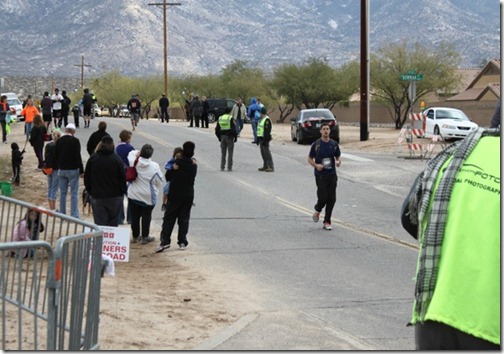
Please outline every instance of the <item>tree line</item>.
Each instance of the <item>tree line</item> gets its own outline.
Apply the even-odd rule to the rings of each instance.
[[[171,106],[183,106],[193,93],[210,98],[241,98],[246,105],[252,97],[260,98],[270,111],[279,110],[279,122],[283,122],[295,109],[312,108],[332,108],[336,105],[346,106],[351,95],[360,91],[360,61],[350,61],[338,68],[331,67],[326,58],[310,58],[299,64],[284,64],[277,67],[270,73],[266,73],[263,69],[249,65],[246,61],[236,60],[224,67],[219,74],[211,74],[203,76],[191,75],[170,78],[168,96]],[[426,95],[432,92],[449,92],[460,84],[462,78],[456,74],[461,61],[459,53],[449,43],[442,43],[432,50],[418,43],[411,45],[405,42],[384,45],[370,56],[370,99],[388,107],[396,127],[400,129],[407,119],[409,110]],[[87,86],[91,88],[97,96],[100,105],[109,107],[110,112],[116,107],[127,102],[132,94],[139,94],[144,108],[142,114],[146,116],[153,109],[157,109],[157,102],[163,92],[164,83],[162,75],[140,78],[124,77],[116,70],[90,80]],[[408,96],[409,81],[401,81],[401,74],[407,73],[410,69],[423,76],[423,80],[416,82],[416,98],[412,101]],[[74,98],[79,99],[78,92]]]

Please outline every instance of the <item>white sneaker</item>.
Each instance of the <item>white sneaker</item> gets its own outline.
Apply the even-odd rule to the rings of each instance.
[[[332,230],[332,228],[331,224],[325,223],[324,222],[323,229],[328,230]]]
[[[186,248],[187,247],[183,244],[182,244],[180,245],[179,246],[179,250],[185,250]]]

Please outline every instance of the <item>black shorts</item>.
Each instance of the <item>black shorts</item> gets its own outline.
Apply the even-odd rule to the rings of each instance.
[[[60,118],[62,117],[61,112],[61,110],[53,110],[53,118]]]
[[[86,116],[91,116],[91,106],[84,106],[83,109],[83,115]]]
[[[50,122],[52,121],[52,117],[50,113],[43,113],[43,121],[46,122]]]

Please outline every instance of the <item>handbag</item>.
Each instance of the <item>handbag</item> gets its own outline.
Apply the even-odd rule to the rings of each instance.
[[[126,181],[129,182],[136,180],[137,176],[136,166],[138,162],[139,158],[139,156],[137,156],[134,162],[133,166],[129,166],[126,171]]]

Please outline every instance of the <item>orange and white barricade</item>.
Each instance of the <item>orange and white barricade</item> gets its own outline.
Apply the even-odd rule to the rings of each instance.
[[[413,136],[424,137],[426,129],[426,116],[422,113],[410,113],[409,115],[411,130],[410,128],[411,136],[411,140],[408,145],[408,149],[410,152],[410,157],[415,154],[415,151],[420,151],[421,158],[423,158],[423,148],[422,144],[418,144],[413,143]]]
[[[440,135],[433,135],[432,138],[425,151],[424,158],[430,158],[430,157],[436,146],[436,145],[441,144],[442,149],[446,148],[446,144],[443,140]]]
[[[409,128],[403,127],[400,132],[399,136],[395,144],[395,153],[397,154],[399,149],[403,144],[404,143],[409,142],[411,139],[411,133],[409,132]]]
[[[411,130],[412,134],[418,137],[422,137],[425,135],[426,127],[426,122],[425,115],[422,113],[410,113],[409,117],[410,117]]]

